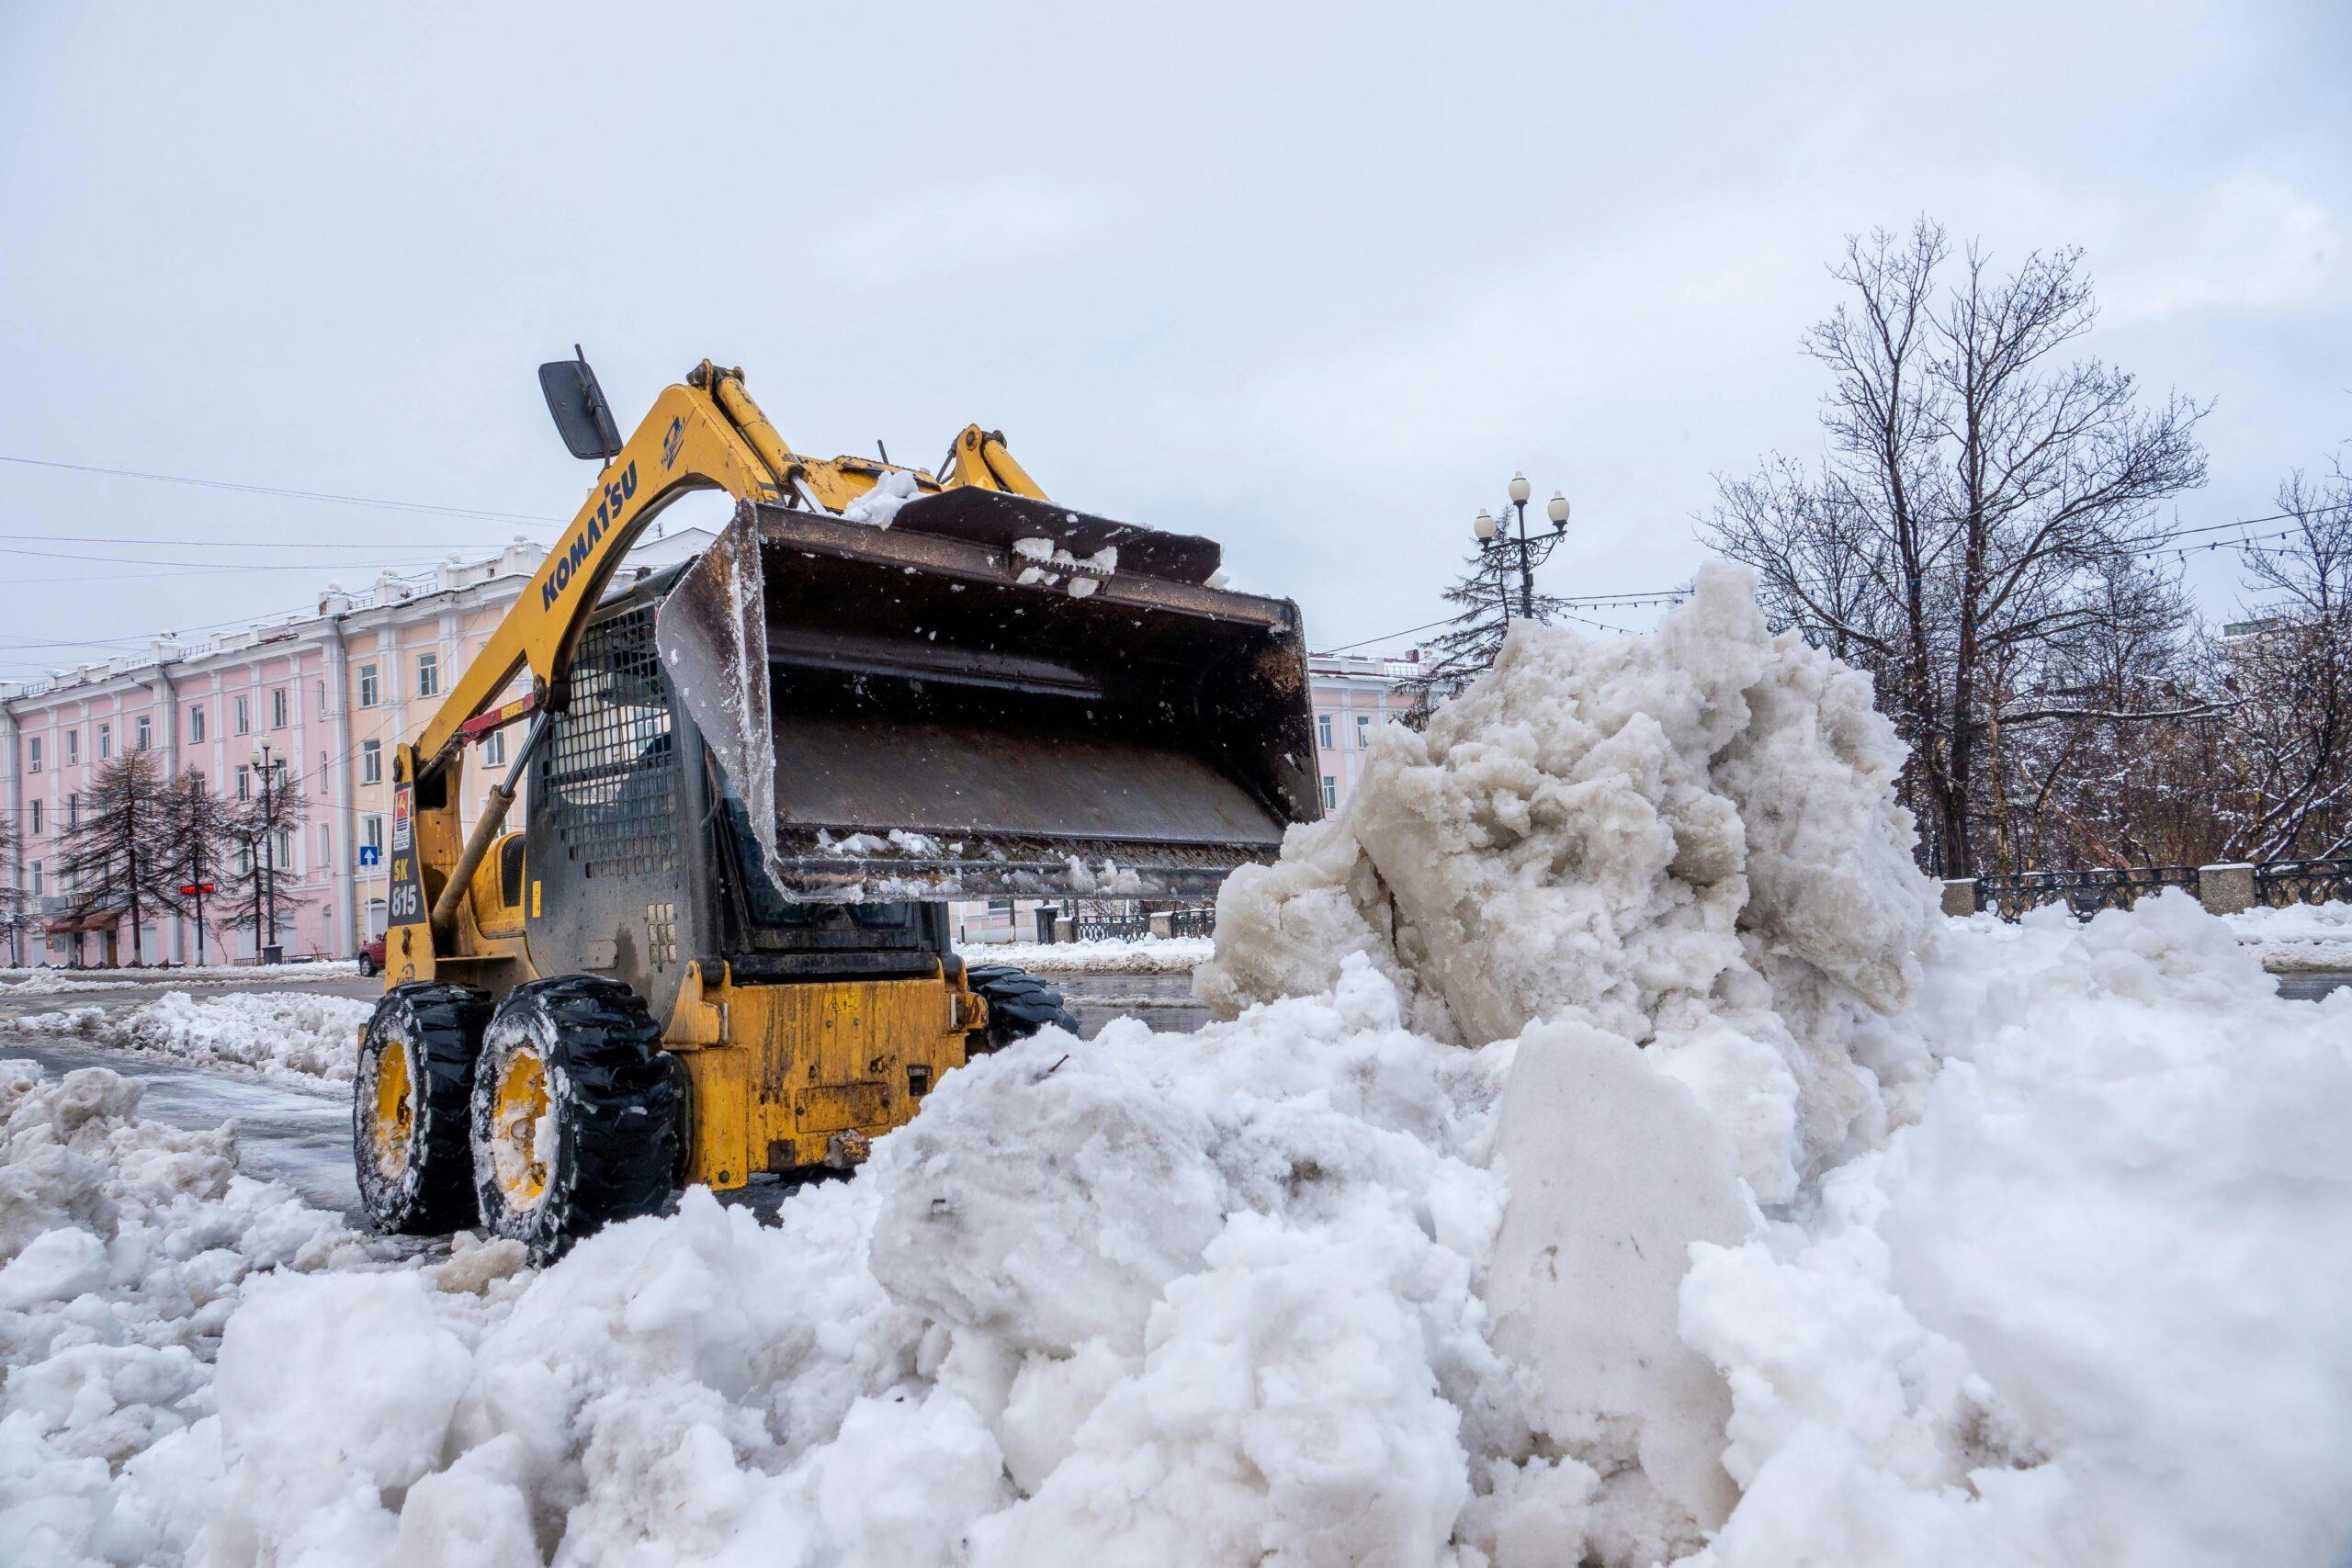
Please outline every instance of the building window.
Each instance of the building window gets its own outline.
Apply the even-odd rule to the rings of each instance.
[[[139,751],[150,750],[152,743],[151,719],[146,716],[139,716],[135,721],[134,749]]]
[[[425,652],[418,655],[416,691],[418,697],[435,696],[438,692],[438,670],[437,652]]]
[[[244,694],[234,697],[234,734],[243,735],[250,733],[251,726],[250,698]]]
[[[79,728],[64,731],[65,750],[64,759],[68,765],[78,765],[80,761]]]
[[[327,683],[323,679],[316,682],[316,716],[322,719],[329,716]]]
[[[358,667],[358,704],[363,709],[379,705],[380,696],[377,664],[369,663]]]
[[[43,802],[36,797],[29,804],[29,829],[32,833],[38,834],[42,830],[43,821]]]
[[[288,727],[289,705],[287,689],[276,688],[270,693],[271,704],[271,726],[273,729],[283,729]]]
[[[1323,775],[1321,779],[1323,806],[1327,811],[1336,808],[1337,800],[1336,779],[1331,775]]]
[[[362,843],[368,847],[380,852],[383,844],[383,818],[379,815],[369,815],[362,818]]]
[[[317,793],[322,795],[327,791],[329,777],[329,758],[327,753],[322,750],[319,754],[319,760],[316,788]]]
[[[27,771],[36,774],[43,770],[43,742],[40,737],[33,736],[27,739]]]
[[[367,784],[381,783],[381,744],[379,740],[371,739],[362,742],[360,753],[361,767],[360,783]]]
[[[35,897],[41,896],[43,891],[43,863],[40,860],[28,863],[29,885],[28,892]]]
[[[236,873],[241,876],[250,875],[254,872],[255,861],[250,842],[240,842],[236,856]]]
[[[1359,750],[1368,749],[1371,726],[1371,716],[1359,715],[1356,718],[1356,730]]]
[[[241,801],[246,801],[252,799],[252,769],[245,765],[240,765],[236,770],[235,791],[235,798]]]
[[[188,712],[188,739],[193,743],[200,743],[205,739],[206,725],[204,705],[200,704],[190,706]]]
[[[482,761],[487,766],[503,766],[506,761],[506,736],[503,730],[491,732],[482,744]]]
[[[1317,716],[1319,748],[1326,750],[1334,749],[1333,720],[1329,714]]]
[[[331,862],[331,829],[329,825],[321,824],[318,832],[318,863],[322,868]]]
[[[67,820],[65,826],[69,831],[79,827],[79,793],[69,793],[66,797],[67,810]]]
[[[96,728],[96,756],[101,761],[112,758],[112,727],[110,723],[101,723]]]
[[[295,864],[294,836],[291,829],[280,828],[276,834],[276,867],[281,870],[292,871]]]

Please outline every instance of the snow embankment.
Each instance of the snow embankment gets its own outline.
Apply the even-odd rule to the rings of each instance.
[[[2326,903],[2279,908],[2258,907],[2223,917],[2241,942],[2257,945],[2267,969],[2285,973],[2352,968],[2352,902],[2332,901]]]
[[[200,998],[175,990],[151,1003],[117,1012],[92,1006],[0,1021],[0,1026],[28,1032],[74,1034],[121,1050],[149,1052],[205,1066],[243,1071],[297,1087],[313,1088],[348,1083],[355,1072],[358,1034],[373,1010],[370,1002],[339,997],[294,993],[237,993]]]
[[[1119,1020],[1090,1043],[1053,1032],[949,1075],[853,1180],[803,1190],[767,1226],[700,1193],[481,1295],[403,1273],[284,1275],[252,1286],[225,1327],[212,1410],[114,1474],[80,1471],[81,1518],[141,1521],[141,1535],[75,1537],[107,1562],[1048,1564],[1705,1564],[2330,1562],[2352,1520],[2352,996],[2288,1003],[2222,923],[2173,895],[2079,926],[2062,915],[1988,932],[1940,921],[1891,795],[1899,753],[1859,677],[1766,631],[1736,577],[1712,570],[1652,638],[1600,643],[1520,626],[1496,671],[1419,736],[1385,731],[1351,806],[1228,887],[1202,991],[1238,1016],[1184,1036]],[[17,1495],[48,1499],[55,1442],[0,1469]]]
[[[1190,974],[1214,953],[1214,943],[1210,938],[1108,939],[1046,944],[1038,943],[973,944],[957,949],[968,964],[1002,964],[1042,974]]]
[[[90,968],[0,966],[0,994],[31,994],[114,989],[159,985],[212,985],[316,984],[322,978],[357,976],[356,961],[342,960],[277,965],[180,965],[144,967]]]

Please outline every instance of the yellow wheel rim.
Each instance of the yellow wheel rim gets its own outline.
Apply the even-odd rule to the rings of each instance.
[[[492,1134],[497,1182],[509,1205],[518,1210],[534,1207],[546,1191],[548,1162],[552,1156],[552,1134],[544,1066],[534,1051],[526,1047],[509,1057],[502,1067],[496,1088]]]
[[[378,1056],[374,1135],[379,1168],[390,1176],[405,1167],[414,1129],[411,1076],[404,1042],[393,1041],[385,1043]]]

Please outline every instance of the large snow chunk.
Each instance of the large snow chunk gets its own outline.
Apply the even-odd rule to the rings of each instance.
[[[267,1482],[275,1508],[313,1508],[357,1486],[404,1490],[438,1466],[453,1414],[472,1370],[468,1348],[430,1310],[430,1292],[418,1273],[403,1271],[255,1280],[222,1339],[216,1381],[224,1458],[232,1472]]]
[[[949,1077],[915,1122],[885,1145],[887,1198],[876,1223],[871,1257],[876,1278],[894,1295],[950,1323],[990,1330],[1022,1349],[1068,1354],[1082,1342],[1101,1337],[1127,1354],[1140,1348],[1145,1317],[1168,1281],[1193,1270],[1222,1224],[1225,1188],[1208,1152],[1215,1134],[1207,1120],[1121,1067],[1113,1053],[1054,1031]]]
[[[1716,1369],[1680,1338],[1679,1292],[1695,1243],[1738,1243],[1751,1224],[1730,1142],[1684,1087],[1651,1069],[1630,1042],[1582,1025],[1565,1022],[1533,1028],[1521,1040],[1497,1134],[1497,1156],[1512,1186],[1487,1287],[1496,1347],[1537,1375],[1533,1422],[1608,1476],[1638,1470],[1681,1521],[1647,1549],[1659,1553],[1718,1527],[1735,1501],[1731,1477],[1719,1461],[1731,1396]]]

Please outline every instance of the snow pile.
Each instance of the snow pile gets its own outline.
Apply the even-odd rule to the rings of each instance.
[[[2299,905],[2278,908],[2260,906],[2223,917],[2241,942],[2256,945],[2266,968],[2278,973],[2352,968],[2352,902],[2332,901],[2317,905]]]
[[[118,1049],[147,1051],[205,1066],[249,1071],[260,1077],[314,1087],[322,1083],[348,1083],[355,1072],[358,1035],[374,1008],[371,1002],[331,996],[294,993],[229,994],[200,998],[175,990],[149,1004],[115,1014],[95,1006],[28,1016],[6,1022],[18,1030],[82,1035]]]
[[[1769,1223],[1738,1247],[1701,1247],[1682,1292],[1684,1335],[1726,1370],[1735,1406],[1724,1462],[1745,1491],[1708,1562],[2335,1562],[2352,1529],[2352,1344],[2342,1314],[2352,1294],[2352,1162],[2339,1123],[2352,1095],[2352,999],[2281,1001],[2256,960],[2184,892],[2075,925],[2063,909],[2035,913],[2002,936],[1958,930],[1938,943],[1909,1023],[1935,1045],[1942,1070],[1910,1092],[1909,1126],[1820,1181],[1803,1213]]]
[[[968,962],[1007,964],[1035,972],[1070,974],[1087,973],[1189,974],[1214,953],[1214,943],[1210,938],[1146,938],[1105,939],[1054,943],[969,944],[958,950]]]
[[[234,1128],[187,1133],[138,1118],[141,1086],[104,1069],[83,1069],[49,1082],[32,1063],[0,1061],[0,1355],[8,1369],[0,1423],[0,1554],[12,1563],[170,1561],[201,1497],[179,1479],[202,1440],[190,1441],[213,1407],[212,1359],[245,1281],[255,1270],[354,1264],[365,1255],[336,1218],[307,1208],[284,1189],[237,1175]]]
[[[889,468],[876,476],[875,485],[865,493],[850,502],[841,513],[843,520],[881,528],[890,527],[899,508],[921,492],[913,471]]]
[[[2300,904],[2284,908],[2258,906],[2222,918],[2242,941],[2271,942],[2287,941],[2352,941],[2352,902],[2331,901],[2319,904]]]
[[[0,966],[0,987],[26,990],[69,989],[96,984],[160,985],[229,981],[243,984],[281,983],[314,983],[323,976],[347,976],[358,974],[356,960],[332,960],[270,965],[246,964],[160,964],[144,967]]]
[[[1889,790],[1896,751],[1852,674],[1765,631],[1736,579],[1712,572],[1653,638],[1610,644],[1518,627],[1498,669],[1419,736],[1386,731],[1347,811],[1295,835],[1280,865],[1231,883],[1202,989],[1240,1013],[1189,1036],[1116,1021],[1091,1043],[1054,1031],[947,1076],[854,1180],[803,1190],[771,1226],[691,1192],[675,1216],[618,1226],[535,1276],[475,1248],[435,1273],[272,1279],[228,1323],[210,1416],[124,1473],[111,1516],[151,1522],[124,1561],[872,1564],[1710,1564],[2328,1562],[2352,1524],[2352,995],[2288,1003],[2223,924],[2174,894],[2077,926],[2061,911],[1992,931],[1937,919]]]
[[[1328,997],[1287,1001],[1196,1037],[1154,1036],[1130,1020],[1087,1043],[1053,1032],[948,1077],[913,1126],[883,1141],[858,1179],[793,1198],[775,1229],[695,1191],[674,1219],[636,1222],[594,1236],[501,1307],[387,1277],[273,1280],[230,1323],[207,1455],[177,1482],[209,1500],[193,1551],[235,1561],[373,1562],[565,1561],[939,1563],[1439,1561],[1477,1485],[1474,1454],[1510,1440],[1506,1370],[1485,1340],[1474,1279],[1503,1199],[1479,1144],[1509,1051],[1469,1055],[1405,1032],[1391,986],[1359,961]]]
[[[1023,566],[1016,580],[1019,584],[1054,586],[1069,578],[1066,591],[1073,598],[1086,598],[1097,591],[1102,581],[1116,572],[1118,553],[1116,546],[1107,546],[1082,558],[1050,538],[1040,536],[1017,539],[1012,547],[1015,558],[1030,564]]]

